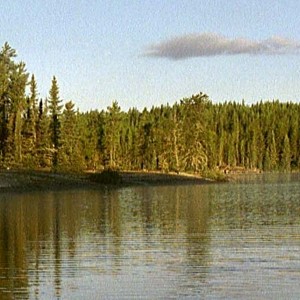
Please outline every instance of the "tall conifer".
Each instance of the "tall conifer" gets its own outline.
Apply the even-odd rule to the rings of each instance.
[[[49,106],[48,106],[51,119],[50,125],[51,133],[51,139],[53,151],[53,155],[52,166],[54,170],[57,168],[58,158],[58,154],[60,142],[60,138],[61,124],[60,120],[61,112],[63,106],[61,104],[62,100],[59,97],[59,89],[55,75],[52,80],[52,83],[51,88],[49,94]]]

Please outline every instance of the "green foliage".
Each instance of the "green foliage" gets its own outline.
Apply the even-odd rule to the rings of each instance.
[[[82,147],[78,130],[77,121],[77,116],[74,110],[74,105],[71,100],[65,104],[65,109],[62,116],[61,121],[60,143],[58,151],[58,163],[57,168],[63,171],[77,172],[84,169],[84,160],[82,154]]]
[[[52,147],[52,154],[53,152],[52,161],[52,167],[55,171],[56,170],[58,166],[58,152],[60,143],[61,125],[60,117],[61,115],[61,110],[63,106],[64,105],[61,105],[62,100],[60,100],[59,95],[59,90],[57,82],[55,75],[52,80],[52,83],[51,88],[49,94],[49,112],[51,117],[50,128]]]
[[[0,131],[0,154],[2,158],[4,166],[8,167],[11,166],[20,166],[22,162],[22,114],[24,110],[26,101],[25,90],[28,78],[28,75],[25,68],[25,64],[22,62],[15,62],[16,53],[15,50],[10,47],[8,43],[5,43],[0,53]]]
[[[23,119],[22,132],[22,163],[25,168],[33,169],[38,167],[36,146],[37,144],[37,100],[37,85],[33,74],[29,83],[30,87],[30,95],[26,99],[25,111]]]
[[[39,106],[39,110],[37,122],[36,127],[36,143],[37,163],[38,167],[43,168],[49,168],[51,167],[52,159],[52,155],[53,151],[51,147],[50,123],[50,119],[48,115],[47,99],[44,103],[41,99]]]
[[[288,136],[289,135],[285,135],[284,139],[282,152],[281,157],[281,169],[284,171],[290,171],[291,167],[291,155],[290,142]]]
[[[122,116],[121,115],[121,109],[118,104],[117,101],[113,101],[112,106],[107,108],[107,112],[105,116],[104,137],[104,144],[105,162],[105,166],[111,168],[115,168],[119,165],[120,153],[120,142],[121,120]]]
[[[105,168],[123,170],[143,170],[167,172],[185,172],[196,173],[222,180],[222,172],[240,170],[291,171],[300,169],[300,103],[282,103],[278,101],[259,102],[250,106],[243,103],[227,102],[220,104],[213,104],[207,95],[202,93],[183,99],[172,106],[168,104],[139,111],[135,107],[124,113],[116,100],[106,110],[81,113],[75,110],[73,101],[65,102],[64,109],[60,98],[57,78],[53,76],[48,99],[38,99],[37,83],[33,74],[29,80],[24,62],[16,62],[16,52],[6,42],[0,52],[0,167],[31,168],[43,168],[66,171],[101,170]],[[118,182],[117,174],[108,170],[101,174],[95,173],[95,180]],[[27,95],[25,86],[29,86]]]

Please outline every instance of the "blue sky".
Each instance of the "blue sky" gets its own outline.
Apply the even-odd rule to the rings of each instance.
[[[296,0],[209,0],[205,1],[199,0],[144,0],[138,1],[112,0],[108,1],[94,0],[37,0],[27,1],[12,0],[0,2],[0,39],[2,46],[6,40],[17,51],[19,60],[26,62],[27,71],[36,75],[40,97],[46,97],[50,88],[52,76],[56,75],[60,89],[60,95],[63,100],[72,100],[80,110],[104,109],[116,99],[124,111],[131,107],[144,108],[173,102],[200,92],[208,94],[214,103],[229,100],[241,101],[243,98],[247,104],[263,100],[300,101],[300,20],[299,16],[300,1]],[[276,49],[272,52],[269,48],[275,42]],[[181,57],[173,57],[179,51]]]

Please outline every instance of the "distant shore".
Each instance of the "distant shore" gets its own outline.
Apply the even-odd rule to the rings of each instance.
[[[96,182],[92,180],[94,173],[81,173],[77,174],[69,173],[58,173],[43,171],[11,170],[0,170],[0,192],[19,192],[42,191],[50,191],[74,189],[97,188],[101,188],[107,184],[100,182]],[[117,184],[112,183],[107,185],[113,185],[117,187],[141,185],[167,185],[190,184],[205,184],[215,182],[212,180],[204,178],[199,176],[187,174],[166,173],[152,172],[127,171],[125,172],[119,172],[120,180]]]

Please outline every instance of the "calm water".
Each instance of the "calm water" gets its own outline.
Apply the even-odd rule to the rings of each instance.
[[[171,298],[210,299],[300,299],[300,175],[270,175],[245,178],[238,183],[192,186],[131,187],[119,189],[105,189],[97,191],[56,192],[0,195],[0,299],[103,299],[138,298],[161,299]]]

